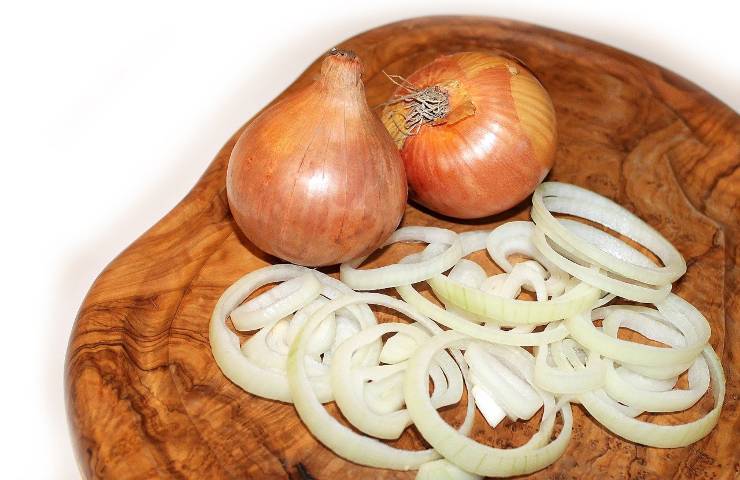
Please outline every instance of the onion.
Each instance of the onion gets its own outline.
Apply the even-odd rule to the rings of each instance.
[[[318,297],[321,291],[321,284],[313,273],[309,272],[302,276],[288,280],[254,300],[238,307],[231,312],[230,317],[236,329],[242,331],[248,331],[260,328],[293,313],[307,305]]]
[[[670,291],[672,282],[685,273],[686,264],[680,253],[658,232],[627,210],[608,199],[595,193],[576,186],[557,182],[546,182],[539,186],[533,195],[532,218],[537,226],[533,243],[548,260],[577,278],[608,292],[633,301],[655,303],[666,297]],[[643,254],[617,238],[588,225],[570,220],[558,220],[550,212],[555,212],[578,216],[604,225],[650,249],[665,266],[660,267]]]
[[[535,302],[526,300],[513,299],[491,294],[476,288],[471,288],[451,280],[443,274],[437,274],[428,281],[436,295],[456,306],[500,325],[541,325],[574,316],[591,308],[601,295],[599,290],[585,283],[580,283],[571,290],[558,297],[548,300]]]
[[[399,146],[406,170],[412,199],[439,213],[460,218],[479,218],[506,210],[526,198],[545,177],[553,165],[556,142],[556,126],[554,110],[549,95],[531,72],[514,59],[498,55],[476,52],[442,56],[400,81],[394,96],[387,104],[382,114],[383,122]]]
[[[366,329],[342,344],[335,352],[335,359],[331,367],[332,384],[336,402],[345,418],[360,431],[379,438],[389,439],[398,438],[404,429],[411,423],[407,411],[398,409],[403,405],[403,373],[407,359],[390,364],[381,353],[381,361],[387,364],[368,367],[352,366],[351,361],[355,352],[361,347],[389,332],[399,332],[391,338],[396,338],[400,335],[413,339],[413,345],[406,353],[405,357],[410,357],[419,345],[428,340],[429,334],[413,325],[397,323],[383,323]],[[433,403],[439,407],[451,405],[459,401],[463,390],[463,380],[459,369],[451,357],[445,353],[438,360],[439,365],[432,366],[430,373],[434,386],[432,397]]]
[[[405,301],[415,307],[423,314],[443,325],[454,330],[475,338],[504,345],[523,346],[529,346],[555,342],[564,338],[568,335],[567,329],[562,325],[550,330],[533,333],[522,333],[512,330],[505,331],[488,325],[480,325],[449,310],[445,310],[426,299],[411,286],[396,287],[400,295]]]
[[[710,336],[710,329],[706,318],[691,305],[675,295],[671,294],[663,302],[656,305],[663,321],[681,331],[687,339],[687,344],[681,347],[665,348],[641,344],[619,339],[598,329],[593,325],[592,320],[604,318],[608,320],[610,315],[624,311],[624,307],[605,307],[594,311],[592,315],[581,314],[568,318],[565,323],[571,335],[578,343],[604,356],[628,365],[636,364],[652,367],[664,367],[679,366],[679,372],[684,371],[704,348]]]
[[[439,454],[432,449],[417,451],[409,451],[397,449],[371,438],[359,434],[342,424],[325,410],[313,389],[306,371],[304,360],[312,331],[331,313],[341,308],[358,304],[374,304],[394,309],[412,318],[434,333],[439,333],[440,329],[433,322],[419,314],[403,302],[385,295],[364,293],[343,296],[326,305],[311,316],[291,347],[288,359],[288,379],[296,410],[310,432],[326,446],[339,455],[361,465],[401,470],[417,469],[421,465],[439,458]],[[467,435],[472,428],[474,416],[474,407],[472,402],[468,402],[465,419],[459,429],[460,435]],[[428,389],[429,366],[433,359],[429,357],[421,384]],[[458,362],[463,375],[467,375],[461,355],[452,353]],[[440,357],[432,355],[435,359]]]
[[[586,368],[575,371],[566,370],[550,366],[548,360],[550,350],[547,344],[538,347],[537,353],[536,351],[534,381],[537,386],[554,394],[572,394],[583,393],[603,387],[606,381],[606,375],[605,364],[597,353],[592,351],[588,353]],[[562,353],[562,344],[568,345],[573,340],[568,339],[555,343],[551,347],[554,352]],[[557,364],[559,358],[556,353],[553,357]]]
[[[503,410],[512,421],[520,419],[529,420],[543,405],[543,398],[534,388],[532,384],[534,365],[534,360],[528,352],[520,347],[515,347],[486,344],[470,343],[464,355],[469,365],[473,386],[482,387]]]
[[[552,263],[585,283],[592,285],[612,294],[631,300],[639,302],[656,302],[666,297],[671,289],[671,283],[658,287],[625,281],[603,273],[597,267],[582,265],[564,256],[553,248],[543,230],[538,227],[535,231],[533,242],[539,251]]]
[[[426,381],[427,373],[432,360],[439,350],[455,346],[465,345],[469,342],[464,335],[453,331],[447,331],[433,337],[430,341],[417,350],[413,357],[409,360],[404,386],[407,409],[417,428],[427,442],[448,460],[467,472],[487,476],[506,477],[534,472],[543,468],[552,463],[564,452],[572,432],[572,417],[570,403],[556,405],[552,396],[542,390],[537,391],[543,400],[544,406],[540,429],[524,446],[511,449],[499,449],[483,445],[461,434],[443,420],[431,402]],[[556,438],[550,441],[555,422],[555,414],[558,409],[564,419],[562,429]],[[531,386],[531,378],[527,379]]]
[[[518,254],[527,256],[535,260],[543,266],[550,274],[545,282],[549,295],[554,296],[560,295],[564,290],[569,276],[551,262],[537,250],[533,242],[535,226],[531,221],[512,221],[501,225],[492,231],[486,240],[485,245],[489,254],[496,264],[508,273],[512,271],[513,266],[508,259],[508,255]]]
[[[457,233],[447,229],[417,226],[400,228],[383,243],[422,242],[427,246],[394,264],[361,270],[365,255],[340,265],[341,282],[320,272],[293,265],[274,265],[252,272],[227,289],[215,307],[209,328],[213,355],[225,375],[249,393],[293,403],[302,421],[315,438],[341,457],[361,465],[402,470],[419,468],[417,478],[475,480],[485,475],[501,477],[521,475],[545,468],[563,454],[573,430],[570,402],[581,403],[593,419],[612,432],[638,444],[668,448],[685,446],[706,436],[719,420],[727,385],[718,357],[708,342],[712,331],[706,318],[692,305],[670,292],[671,284],[683,273],[686,263],[670,243],[627,211],[600,196],[569,185],[545,183],[534,194],[533,222],[511,221],[492,230]],[[511,449],[491,448],[469,439],[476,407],[493,428],[506,417],[514,421],[530,419],[542,409],[540,428],[525,445]],[[654,425],[636,418],[644,412],[670,412],[689,409],[711,388],[715,407],[700,419],[681,425]],[[654,251],[662,265],[616,237],[582,222],[555,218],[551,211],[573,215],[606,225]],[[379,441],[396,439],[412,424],[431,447],[420,451],[401,450]],[[441,418],[438,409],[459,403],[467,388],[466,417],[457,431]],[[489,277],[482,266],[464,256],[485,249],[504,272]],[[369,304],[397,311],[414,322],[378,324]],[[618,337],[624,327],[667,347],[642,344]],[[617,297],[650,300],[654,306],[604,305]],[[260,330],[242,344],[226,324],[229,315],[236,330]],[[444,307],[425,298],[413,284],[427,282]],[[348,426],[328,413],[321,404],[334,400]],[[355,291],[395,288],[404,301],[380,294]],[[279,285],[245,302],[252,292],[272,282]],[[688,388],[676,388],[678,377],[687,371]],[[523,289],[534,293],[535,301],[517,299]],[[558,412],[563,420],[559,434],[552,438]],[[512,253],[529,257],[514,264],[509,258]],[[534,356],[522,346],[534,346]]]
[[[353,53],[334,50],[323,60],[320,74],[316,81],[268,108],[249,123],[235,145],[229,161],[226,183],[229,205],[235,220],[248,239],[263,251],[297,264],[315,266],[335,264],[368,254],[380,245],[397,227],[405,208],[407,188],[403,166],[397,148],[367,104],[361,79],[361,63]]]
[[[252,272],[242,277],[224,292],[214,308],[209,325],[209,338],[214,359],[226,377],[243,389],[253,394],[265,398],[288,402],[292,401],[285,372],[280,370],[280,360],[269,367],[249,356],[250,346],[254,347],[257,342],[265,340],[263,335],[257,334],[241,348],[238,336],[228,329],[225,323],[231,312],[253,292],[259,288],[270,283],[287,281],[304,276],[308,273],[314,274],[322,286],[321,294],[328,298],[334,298],[352,291],[345,285],[328,275],[302,267],[293,265],[273,265]],[[367,305],[351,305],[346,308],[362,328],[376,323],[375,316]],[[325,374],[312,378],[312,386],[316,391],[318,398],[323,402],[332,400],[329,373],[327,370]],[[302,281],[303,289],[311,288],[311,282]],[[260,304],[260,296],[251,301]],[[246,356],[242,348],[248,351]]]
[[[432,244],[443,244],[447,247],[437,253],[434,249],[436,255],[407,257],[406,262],[372,269],[362,270],[356,269],[367,257],[359,258],[340,266],[341,279],[352,288],[360,290],[380,289],[401,286],[423,281],[452,267],[462,256],[462,245],[459,235],[449,230],[433,227],[405,227],[398,230],[385,242],[384,246],[399,242],[426,242]]]
[[[654,229],[623,207],[596,193],[577,186],[558,182],[546,182],[538,187],[532,198],[532,218],[541,229],[560,246],[571,252],[578,252],[578,257],[627,278],[651,285],[660,286],[669,284],[686,272],[686,263],[676,248]],[[647,247],[657,255],[665,266],[659,268],[638,252],[614,237],[603,235],[596,229],[585,230],[574,222],[559,223],[550,212],[555,212],[579,216],[604,225],[626,236]]]
[[[699,383],[709,383],[704,375],[711,376],[712,393],[714,398],[714,406],[711,411],[699,419],[685,424],[675,425],[657,425],[637,420],[615,408],[603,391],[589,392],[582,394],[579,398],[580,402],[593,417],[609,430],[627,439],[643,445],[666,448],[673,448],[685,446],[695,442],[707,435],[717,423],[723,406],[726,387],[726,382],[720,361],[711,346],[707,345],[702,352],[704,364],[708,367],[694,382]]]
[[[481,480],[483,477],[467,472],[444,459],[425,463],[419,467],[415,480]]]

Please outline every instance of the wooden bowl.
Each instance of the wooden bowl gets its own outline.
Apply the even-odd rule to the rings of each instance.
[[[579,37],[518,22],[482,17],[435,17],[408,20],[374,29],[339,44],[358,53],[365,63],[368,102],[373,106],[386,100],[394,89],[381,70],[405,76],[440,53],[493,49],[507,50],[528,64],[551,94],[557,112],[559,141],[556,164],[549,178],[585,186],[618,201],[651,224],[677,246],[688,262],[688,273],[674,285],[674,291],[702,310],[712,324],[711,343],[723,361],[729,387],[720,422],[710,435],[690,447],[666,450],[642,447],[608,433],[576,405],[574,434],[563,457],[532,478],[606,478],[619,479],[730,478],[740,474],[738,459],[738,324],[740,320],[740,270],[737,266],[740,236],[740,122],[736,113],[700,88],[655,65],[615,49]],[[78,460],[85,477],[139,479],[168,478],[299,478],[299,463],[316,479],[412,479],[415,473],[371,469],[346,462],[319,444],[304,428],[291,405],[256,398],[227,381],[211,357],[207,331],[211,310],[223,290],[241,275],[275,261],[256,250],[240,234],[229,212],[224,188],[226,165],[238,131],[218,154],[190,193],[166,216],[117,257],[98,277],[81,307],[69,343],[65,376],[67,408]],[[528,215],[528,202],[508,212],[479,222],[454,223],[409,206],[404,221],[407,225],[437,225],[458,230],[477,229]],[[533,431],[530,424],[491,432],[478,422],[475,436],[497,445],[519,444]],[[397,444],[413,448],[421,446],[417,433],[409,431]],[[317,73],[317,61],[286,92],[305,84]],[[697,412],[651,416],[660,422],[684,420]]]

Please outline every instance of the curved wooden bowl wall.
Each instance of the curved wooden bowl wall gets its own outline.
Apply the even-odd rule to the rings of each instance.
[[[380,71],[406,75],[439,53],[492,48],[505,49],[525,61],[535,71],[553,98],[559,122],[557,164],[549,178],[580,184],[615,199],[655,226],[680,249],[688,261],[688,273],[673,289],[705,313],[713,325],[711,341],[724,363],[729,389],[720,423],[710,436],[689,448],[666,450],[647,448],[619,439],[595,424],[579,407],[575,407],[576,429],[565,456],[535,478],[729,478],[738,474],[738,325],[740,314],[738,254],[740,207],[740,122],[736,113],[696,86],[659,67],[614,49],[575,36],[512,21],[473,17],[440,17],[409,20],[374,29],[340,44],[357,52],[365,63],[368,100],[372,106],[386,100],[393,88]],[[94,283],[80,310],[69,344],[66,373],[67,407],[79,462],[85,477],[139,479],[162,478],[299,478],[297,466],[300,462],[318,479],[358,478],[411,479],[414,473],[372,470],[343,461],[315,441],[296,418],[293,407],[252,397],[224,378],[210,356],[207,331],[210,312],[221,292],[236,278],[271,261],[242,239],[229,215],[224,188],[225,168],[236,135],[226,144],[185,199],[110,264]],[[404,223],[449,226],[460,231],[528,215],[525,206],[477,225],[452,223],[409,207]],[[528,428],[496,434],[495,444],[518,443],[532,429]],[[315,62],[287,91],[306,83],[318,70]],[[411,433],[400,444],[419,445]]]

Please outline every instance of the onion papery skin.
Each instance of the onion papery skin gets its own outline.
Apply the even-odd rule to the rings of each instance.
[[[382,120],[400,147],[413,200],[441,214],[459,218],[479,218],[501,212],[524,200],[545,177],[553,165],[556,142],[556,118],[549,95],[532,73],[513,59],[491,54],[466,52],[440,57],[409,76],[406,80],[420,89],[438,84],[447,92],[451,110],[447,117],[425,125],[410,135],[404,134],[397,126],[409,103],[392,101],[383,112]],[[409,92],[401,86],[393,97],[399,97]]]
[[[329,54],[324,60],[317,80],[268,108],[249,123],[234,146],[229,162],[226,181],[229,206],[236,222],[247,238],[263,251],[294,263],[307,266],[322,266],[340,263],[368,254],[377,248],[397,227],[405,210],[407,187],[403,165],[398,150],[380,122],[367,104],[361,78],[362,66],[352,52],[337,51]]]

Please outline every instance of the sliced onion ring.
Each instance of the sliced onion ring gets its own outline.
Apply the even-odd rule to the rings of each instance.
[[[541,325],[573,316],[590,309],[599,298],[601,293],[598,289],[582,283],[560,296],[546,301],[539,302],[506,298],[490,294],[478,289],[467,287],[451,280],[446,275],[438,274],[427,280],[436,295],[456,306],[477,315],[493,320],[498,324],[503,326],[530,325]]]
[[[669,284],[685,273],[687,264],[675,247],[658,232],[625,208],[594,192],[573,185],[557,182],[544,182],[537,187],[532,198],[532,218],[539,227],[559,245],[575,250],[598,265],[627,278],[658,286]],[[648,248],[658,256],[665,267],[637,265],[617,257],[584,240],[563,226],[550,212],[554,212],[578,216],[602,224]]]
[[[287,316],[306,306],[320,295],[322,286],[315,275],[311,272],[307,272],[298,277],[292,278],[269,290],[253,300],[236,308],[231,312],[230,317],[234,326],[237,330],[244,331],[256,330]]]
[[[462,258],[475,252],[486,248],[486,242],[491,233],[491,230],[481,230],[477,231],[471,231],[463,232],[459,234],[462,246]]]
[[[441,459],[423,464],[418,471],[415,480],[482,480],[483,477],[465,471],[444,459]]]
[[[555,251],[549,243],[544,231],[538,227],[535,231],[533,242],[539,251],[550,261],[563,270],[584,282],[605,291],[633,301],[648,303],[655,303],[665,298],[671,290],[671,283],[657,287],[629,282],[611,277],[590,266],[581,265]]]
[[[703,417],[690,423],[679,425],[658,425],[640,421],[623,414],[607,402],[595,392],[584,393],[579,396],[580,402],[593,417],[605,427],[614,433],[628,440],[647,446],[666,448],[674,448],[686,446],[699,440],[707,435],[718,422],[725,395],[725,379],[719,359],[711,346],[707,345],[703,350],[702,354],[709,368],[714,402],[714,408]]]
[[[360,258],[340,265],[340,276],[342,281],[352,288],[359,290],[373,290],[396,287],[402,285],[411,284],[426,280],[434,275],[450,269],[462,256],[462,244],[458,235],[450,230],[433,227],[404,227],[393,233],[382,247],[398,242],[413,242],[440,243],[448,245],[447,249],[437,256],[414,263],[399,263],[372,269],[356,269],[367,257]]]
[[[486,476],[506,477],[531,473],[546,467],[560,457],[566,448],[571,435],[573,422],[570,404],[565,402],[559,408],[563,418],[563,427],[555,440],[549,442],[555,419],[556,407],[554,403],[546,403],[540,429],[525,445],[512,449],[498,449],[483,445],[461,434],[443,420],[430,401],[426,378],[429,367],[436,353],[444,348],[458,347],[470,340],[462,334],[452,331],[447,331],[434,337],[417,351],[409,361],[404,388],[407,408],[417,428],[428,443],[448,460],[464,470],[476,474]]]
[[[701,355],[696,358],[688,369],[689,390],[673,389],[677,378],[673,377],[669,382],[648,378],[633,372],[634,366],[615,368],[612,359],[605,359],[606,371],[604,390],[614,400],[642,411],[655,412],[670,412],[688,409],[704,395],[710,385],[710,376],[706,362]],[[667,344],[674,348],[679,348],[697,339],[696,331],[687,325],[682,325],[686,331],[683,337],[680,332],[661,322],[662,316],[655,315],[656,311],[648,308],[634,307],[612,307],[610,315],[604,315],[602,331],[616,338],[620,327],[626,321],[626,326],[648,338]],[[669,387],[656,390],[656,386],[664,387],[667,383]]]
[[[661,391],[651,391],[639,388],[625,378],[614,368],[613,361],[606,359],[607,366],[604,389],[609,396],[620,403],[648,412],[672,412],[686,410],[695,404],[706,392],[710,383],[710,377],[707,364],[704,358],[700,355],[688,370],[689,389],[685,390],[681,389]]]
[[[503,330],[489,326],[482,326],[462,317],[451,311],[441,308],[424,297],[411,285],[397,287],[396,289],[403,300],[416,308],[424,315],[445,326],[474,338],[505,345],[520,346],[535,346],[554,342],[564,339],[568,334],[567,328],[562,324],[555,328],[541,332],[531,333],[522,333]]]
[[[547,361],[551,348],[553,358],[557,365],[557,360],[564,361],[564,353],[560,347],[565,341],[554,344],[550,348],[546,345],[538,346],[535,357],[535,370],[534,379],[537,386],[545,390],[558,395],[582,393],[602,388],[606,381],[606,370],[604,362],[596,352],[589,351],[585,369],[572,371],[550,366]],[[546,329],[550,328],[553,324],[549,324]]]
[[[511,272],[514,267],[507,257],[513,254],[520,254],[536,260],[550,274],[545,280],[549,296],[558,296],[564,291],[568,278],[568,274],[556,266],[537,250],[533,242],[534,230],[535,226],[533,222],[527,221],[512,221],[503,224],[494,229],[486,240],[485,248],[495,263],[506,272]]]
[[[591,315],[584,313],[567,319],[565,323],[573,339],[585,347],[607,357],[627,365],[639,365],[651,367],[669,367],[680,365],[690,364],[703,349],[709,338],[709,326],[705,317],[691,305],[676,295],[671,294],[663,303],[657,304],[659,309],[663,309],[667,313],[662,317],[686,333],[687,338],[694,339],[691,343],[679,348],[664,348],[627,341],[615,338],[598,329],[593,325]],[[597,319],[614,307],[603,307],[594,311],[593,318]],[[689,329],[694,329],[695,334],[691,334]]]
[[[360,303],[379,305],[394,309],[427,326],[432,330],[439,329],[434,322],[417,314],[403,302],[381,294],[368,293],[348,295],[334,300],[312,315],[291,347],[288,359],[288,378],[295,408],[309,431],[322,443],[341,457],[362,465],[399,470],[416,469],[421,465],[439,458],[439,454],[432,449],[417,451],[410,451],[397,449],[372,438],[361,435],[344,426],[326,411],[312,389],[310,381],[306,374],[304,361],[311,332],[319,325],[328,314],[346,306]],[[468,402],[465,419],[460,428],[461,435],[467,435],[472,427],[475,408],[473,402]],[[427,367],[423,381],[426,389],[428,383],[429,369]],[[460,358],[459,365],[464,370],[464,361]],[[457,360],[461,356],[453,354]]]
[[[353,368],[351,361],[354,352],[385,334],[393,332],[398,332],[415,340],[418,345],[429,339],[429,334],[412,325],[399,323],[383,323],[368,328],[343,343],[334,353],[334,360],[331,367],[331,377],[335,400],[345,418],[355,427],[361,431],[376,438],[391,439],[398,438],[402,432],[411,422],[405,409],[384,413],[373,412],[373,405],[368,402],[363,387],[368,376],[363,374],[361,368]],[[434,381],[433,375],[434,391],[432,395],[433,401],[437,408],[457,403],[462,395],[463,383],[461,372],[451,357],[445,352],[438,360],[442,366],[443,381]],[[376,369],[387,369],[402,375],[404,364],[400,364],[369,367]],[[442,393],[441,383],[446,387]]]
[[[465,358],[468,362],[473,385],[482,387],[505,412],[508,417],[514,421],[520,419],[529,420],[543,405],[544,400],[532,382],[534,367],[534,360],[530,353],[520,347],[501,346],[479,342],[470,342],[465,352]]]
[[[482,283],[487,279],[487,275],[485,271],[478,263],[465,259],[460,259],[450,271],[447,277],[457,282],[473,288],[479,288]]]
[[[336,297],[341,292],[353,293],[351,289],[339,281],[320,272],[294,265],[281,264],[267,267],[248,273],[233,284],[223,293],[213,310],[209,326],[209,338],[214,358],[224,375],[241,388],[250,393],[265,398],[288,402],[292,401],[285,373],[263,368],[244,356],[241,350],[238,336],[225,325],[228,315],[252,293],[262,286],[295,278],[310,272],[317,277],[322,286],[322,295]],[[323,402],[331,401],[332,395],[328,374],[320,377],[313,377],[311,382],[319,399]],[[375,324],[377,320],[368,306],[359,304],[351,306],[357,319],[364,325]]]

